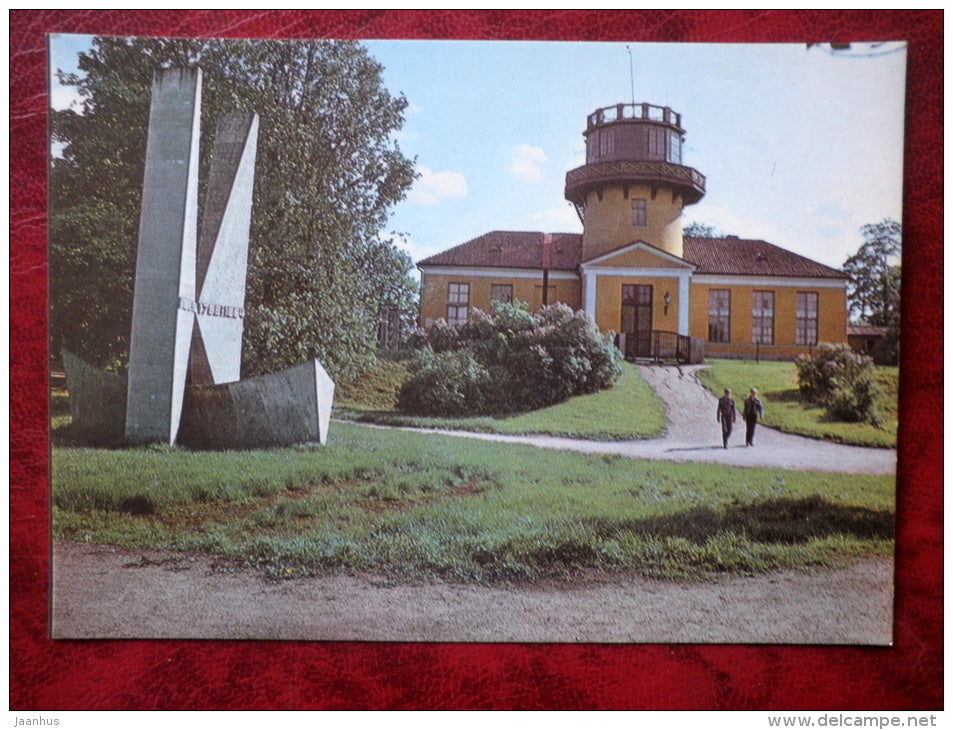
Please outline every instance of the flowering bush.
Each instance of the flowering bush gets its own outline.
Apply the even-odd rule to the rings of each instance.
[[[881,426],[882,420],[874,406],[878,393],[873,362],[870,357],[856,353],[849,346],[821,344],[813,356],[801,355],[796,360],[799,390],[804,397],[823,406],[831,416],[837,420],[852,422],[868,422]]]
[[[430,349],[420,351],[410,367],[411,374],[402,386],[398,396],[398,408],[409,413],[446,416],[461,416],[485,411],[486,395],[493,388],[489,372],[466,351],[435,353]]]
[[[420,350],[411,375],[402,388],[398,404],[403,411],[429,415],[454,415],[510,412],[536,409],[557,403],[575,395],[590,393],[610,387],[620,375],[619,356],[610,336],[603,335],[588,315],[562,304],[545,307],[537,313],[530,313],[525,304],[495,304],[492,315],[475,309],[465,324],[454,326],[441,321],[414,336],[413,342]]]

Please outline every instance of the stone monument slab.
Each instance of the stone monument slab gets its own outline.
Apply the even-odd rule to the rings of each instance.
[[[275,373],[237,382],[210,386],[190,386],[187,390],[187,403],[179,436],[179,444],[198,449],[239,449],[307,442],[326,444],[334,389],[334,384],[317,359],[306,363]]]
[[[197,253],[197,302],[182,303],[194,309],[196,320],[190,364],[190,383],[194,385],[220,384],[239,380],[240,375],[247,262],[259,117],[255,114],[237,114],[224,117],[218,125]]]
[[[194,316],[194,312],[180,306],[180,302],[193,300],[195,292],[199,134],[201,99],[201,69],[159,69],[154,75],[146,154],[133,306],[125,430],[126,439],[131,442],[175,442],[181,415]]]

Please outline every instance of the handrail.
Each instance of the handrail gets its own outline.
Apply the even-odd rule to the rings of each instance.
[[[690,361],[690,337],[673,332],[652,330],[652,356],[657,363],[663,360],[673,360],[684,363]]]
[[[621,103],[597,109],[587,117],[587,125],[589,129],[606,124],[622,121],[635,120],[641,120],[664,123],[674,126],[681,129],[681,115],[668,107],[645,103]]]
[[[664,361],[673,361],[681,363],[691,362],[691,337],[668,331],[652,330],[628,342],[628,335],[623,333],[618,336],[619,340],[618,344],[622,350],[625,357],[631,359],[650,359],[658,363]]]
[[[566,175],[566,186],[570,187],[592,179],[619,176],[648,176],[680,182],[686,182],[704,190],[706,177],[693,168],[664,161],[642,160],[635,161],[627,160],[620,160],[597,163],[592,163],[570,170]]]

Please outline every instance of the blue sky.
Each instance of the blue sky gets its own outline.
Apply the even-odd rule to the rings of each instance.
[[[905,51],[896,45],[841,54],[797,44],[646,44],[550,42],[366,41],[364,45],[385,68],[384,81],[392,93],[404,93],[411,105],[398,139],[402,152],[415,159],[421,177],[404,201],[394,209],[388,228],[404,234],[403,243],[415,261],[492,230],[582,231],[574,210],[563,197],[565,172],[584,163],[584,119],[596,108],[629,101],[634,100],[669,106],[681,114],[686,133],[684,162],[707,176],[707,193],[700,203],[686,209],[685,220],[710,223],[725,233],[767,240],[837,268],[862,243],[858,227],[890,217],[901,221]],[[89,36],[52,36],[51,68],[73,68],[77,51],[89,46]],[[71,101],[52,85],[52,104],[59,108]]]

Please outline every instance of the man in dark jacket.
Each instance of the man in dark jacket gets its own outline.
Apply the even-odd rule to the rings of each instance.
[[[737,411],[729,389],[725,389],[723,398],[719,399],[716,414],[716,420],[721,423],[724,449],[727,448],[728,439],[731,434],[733,425],[736,419]]]
[[[749,397],[744,400],[743,415],[746,425],[746,446],[753,446],[753,439],[756,425],[759,420],[763,419],[763,406],[762,402],[757,396],[757,389],[751,388]]]

